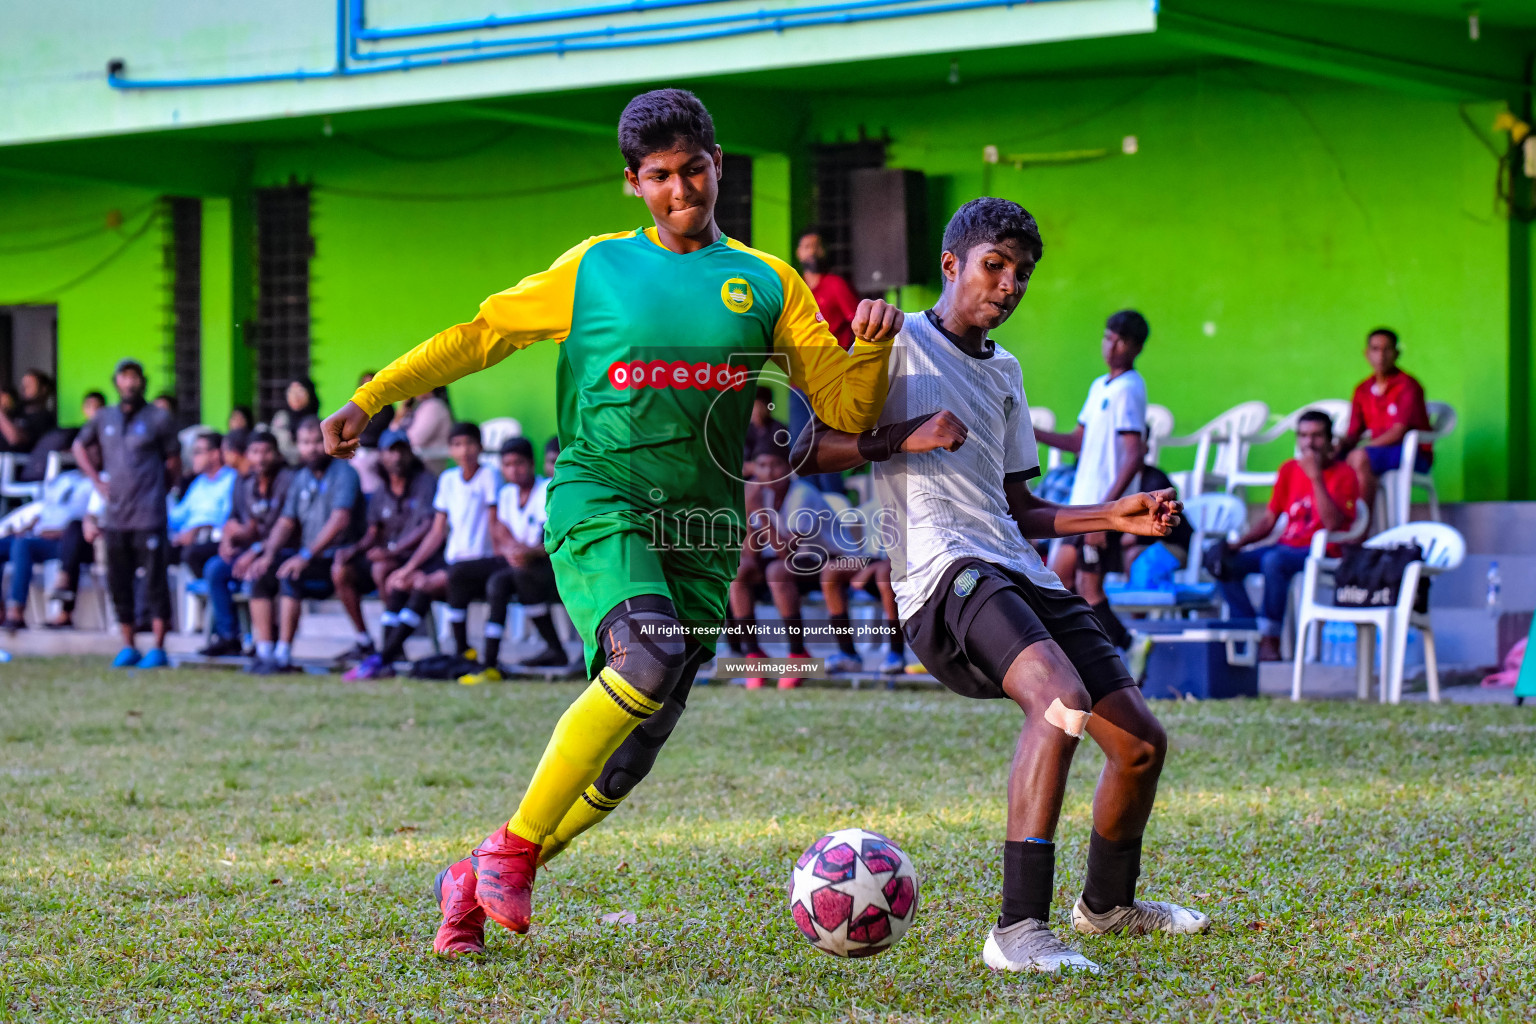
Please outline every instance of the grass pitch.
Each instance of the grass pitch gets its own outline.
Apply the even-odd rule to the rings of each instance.
[[[0,674],[0,1020],[546,1020],[553,1021],[972,1020],[1531,1020],[1533,1010],[1536,715],[1505,708],[1242,702],[1158,705],[1172,739],[1169,763],[1149,835],[1141,892],[1206,909],[1216,921],[1208,937],[1082,940],[1081,949],[1108,968],[1102,977],[999,977],[982,968],[979,948],[998,907],[1004,775],[1019,723],[1013,707],[928,692],[700,690],[651,781],[542,877],[530,940],[493,929],[488,956],[449,962],[431,955],[433,874],[507,816],[573,686],[507,684],[478,688],[403,682],[347,687],[333,678],[261,680],[210,672],[112,673],[94,661],[16,661]],[[821,832],[853,824],[888,833],[916,860],[923,888],[917,923],[896,950],[872,960],[837,962],[802,941],[784,906],[791,860]],[[1085,741],[1073,776],[1059,838],[1057,926],[1081,884],[1097,750]],[[635,914],[636,925],[603,924],[603,914]]]

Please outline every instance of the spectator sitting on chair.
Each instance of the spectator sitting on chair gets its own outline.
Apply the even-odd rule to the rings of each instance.
[[[90,422],[100,410],[106,406],[106,397],[101,391],[90,391],[83,396],[81,409],[82,415],[81,420],[82,424]]]
[[[1279,638],[1292,577],[1304,568],[1313,536],[1319,530],[1338,531],[1348,529],[1354,520],[1359,481],[1350,467],[1335,458],[1331,418],[1319,409],[1302,413],[1296,428],[1298,456],[1282,463],[1267,509],[1235,545],[1241,549],[1268,536],[1282,513],[1288,520],[1276,544],[1238,551],[1225,566],[1232,577],[1221,584],[1233,618],[1254,618],[1255,612],[1244,585],[1245,576],[1259,571],[1264,577],[1263,607],[1257,616],[1262,637],[1259,650],[1260,661],[1274,661],[1280,658]]]
[[[552,480],[555,474],[556,465],[561,448],[558,436],[551,436],[545,444],[543,456],[543,475]]]
[[[864,667],[854,642],[848,608],[850,588],[861,589],[880,600],[884,614],[884,625],[889,631],[889,648],[879,668],[883,675],[898,675],[905,671],[904,644],[891,578],[892,566],[889,557],[865,558],[866,557],[835,559],[822,576],[821,585],[830,624],[837,629],[838,653],[826,661],[827,672],[859,672]]]
[[[253,434],[246,446],[245,458],[250,471],[236,481],[232,497],[231,514],[223,529],[217,556],[208,560],[202,573],[207,586],[212,635],[210,644],[198,653],[208,657],[238,656],[243,652],[232,594],[240,582],[251,578],[251,565],[264,549],[263,540],[272,533],[281,515],[295,471],[282,462],[276,438],[267,431]]]
[[[168,525],[172,545],[171,560],[180,562],[201,579],[206,563],[219,552],[219,541],[214,538],[215,531],[221,530],[230,517],[237,472],[223,463],[223,439],[217,432],[205,432],[195,439],[192,452],[193,477],[181,497],[168,512]]]
[[[250,474],[250,467],[246,457],[247,448],[250,442],[252,431],[244,428],[235,428],[225,433],[221,446],[222,459],[225,466],[234,470],[237,480]]]
[[[328,597],[332,591],[332,566],[337,551],[346,548],[358,536],[364,508],[357,472],[346,462],[326,456],[318,418],[310,417],[297,424],[296,441],[302,464],[291,482],[282,513],[259,554],[249,566],[246,577],[253,580],[250,609],[257,656],[249,671],[262,675],[292,671],[291,655],[305,597]],[[281,590],[280,622],[274,635],[273,601]],[[300,544],[297,549],[290,546],[296,538]]]
[[[173,422],[176,422],[179,416],[179,403],[173,394],[169,392],[163,392],[154,398],[153,403],[156,407],[169,414]]]
[[[58,559],[61,563],[54,593],[63,606],[60,617],[45,623],[50,628],[69,628],[72,624],[72,615],[82,561],[90,561],[91,547],[83,542],[82,527],[92,492],[92,485],[82,472],[71,470],[62,472],[43,484],[39,499],[16,512],[19,516],[36,515],[30,526],[8,539],[11,578],[6,603],[5,628],[12,631],[25,627],[24,614],[35,563]]]
[[[167,576],[167,496],[172,482],[180,476],[180,446],[172,416],[160,408],[144,404],[145,376],[139,361],[125,357],[115,367],[114,384],[120,396],[120,404],[103,408],[79,433],[72,448],[78,465],[105,500],[104,531],[109,585],[124,644],[114,660],[113,667],[162,668],[168,664],[163,645],[171,612]],[[141,567],[145,571],[144,602],[153,622],[154,648],[141,656],[135,646],[135,579]],[[99,450],[101,466],[95,461]]]
[[[547,517],[545,502],[550,479],[535,475],[533,446],[525,438],[515,437],[503,443],[500,454],[501,472],[505,485],[499,491],[495,515],[490,522],[491,543],[499,564],[483,586],[489,606],[482,653],[483,671],[462,676],[459,681],[468,685],[502,680],[499,657],[508,607],[514,597],[528,613],[546,648],[520,664],[531,667],[564,667],[570,660],[562,645],[549,608],[558,598],[552,567],[544,545],[544,530]],[[449,590],[453,592],[460,567],[476,564],[468,561],[450,570]]]
[[[766,657],[751,628],[755,621],[754,607],[757,589],[765,584],[786,629],[791,659],[808,659],[801,614],[802,594],[817,591],[847,554],[837,542],[833,514],[821,492],[807,481],[791,478],[788,445],[768,439],[759,450],[754,461],[754,484],[747,489],[748,532],[736,580],[731,584],[729,602],[732,622],[748,630],[745,645],[746,657]],[[798,687],[803,679],[786,675],[778,680],[780,690]],[[747,680],[747,688],[761,688],[766,680],[756,676]]]
[[[405,432],[410,439],[413,449],[420,455],[430,471],[437,475],[449,468],[441,456],[441,450],[450,443],[454,422],[445,387],[440,387],[409,399],[401,404],[390,429]]]
[[[852,319],[857,310],[859,299],[850,283],[843,276],[829,271],[827,251],[819,229],[811,227],[802,231],[796,245],[796,260],[800,264],[802,276],[809,288],[827,327],[844,350],[850,350],[854,341]],[[803,392],[793,388],[788,401],[788,442],[791,446],[812,420],[809,402]],[[823,473],[802,478],[823,492],[844,493],[842,473]]]
[[[236,405],[231,410],[227,418],[226,429],[228,434],[238,430],[255,431],[256,423],[251,409],[243,405]]]
[[[482,450],[480,429],[473,423],[454,424],[447,443],[455,466],[443,471],[438,480],[433,505],[436,514],[425,538],[405,563],[386,579],[385,641],[379,653],[366,658],[344,677],[350,680],[385,678],[393,675],[393,664],[403,656],[406,641],[430,614],[432,601],[448,598],[457,654],[474,659],[467,647],[467,607],[471,600],[484,597],[484,584],[498,564],[492,557],[489,532],[498,490],[497,473],[478,464]],[[459,586],[450,593],[450,570],[460,570]],[[462,569],[461,563],[475,563]]]
[[[752,464],[756,453],[766,439],[792,440],[787,425],[773,416],[774,403],[771,389],[760,384],[756,389],[753,405],[746,431],[742,477],[748,480],[752,478]]]
[[[411,450],[409,438],[402,433],[389,432],[379,447],[379,466],[383,471],[383,483],[369,499],[366,530],[356,544],[338,554],[332,569],[337,599],[343,604],[357,634],[353,648],[338,657],[337,661],[356,663],[378,652],[364,622],[361,604],[362,596],[374,589],[387,598],[386,580],[422,542],[434,518],[433,503],[437,482]]]
[[[1093,381],[1072,433],[1036,430],[1036,438],[1048,446],[1076,453],[1078,458],[1069,504],[1080,505],[1117,501],[1121,496],[1145,489],[1136,483],[1146,454],[1146,384],[1134,367],[1151,331],[1145,317],[1133,310],[1123,310],[1107,318],[1100,349],[1109,372]],[[1140,680],[1152,641],[1129,631],[1111,608],[1103,586],[1104,574],[1123,571],[1121,535],[1101,533],[1086,534],[1059,546],[1051,566],[1064,585],[1085,598],[1113,645],[1130,653],[1132,676]]]
[[[57,417],[53,409],[53,381],[40,370],[30,369],[23,374],[20,381],[19,399],[15,408],[9,412],[0,407],[0,451],[29,453],[43,437],[57,426]]]
[[[309,417],[318,417],[319,411],[318,396],[313,382],[308,377],[292,379],[284,391],[284,406],[273,414],[270,421],[270,430],[278,440],[280,452],[287,463],[303,465],[304,460],[297,450],[297,426]]]
[[[1381,475],[1401,467],[1403,437],[1411,430],[1429,431],[1431,426],[1423,388],[1418,380],[1397,366],[1400,352],[1397,333],[1385,327],[1372,331],[1367,340],[1366,357],[1374,371],[1353,391],[1349,429],[1340,446],[1340,452],[1357,475],[1361,498],[1368,508],[1373,507]],[[1421,442],[1414,459],[1413,472],[1428,473],[1433,463],[1432,445]]]

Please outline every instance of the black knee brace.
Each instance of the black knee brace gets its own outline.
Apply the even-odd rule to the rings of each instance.
[[[604,652],[606,665],[623,677],[634,688],[653,700],[665,701],[682,676],[688,662],[688,641],[681,629],[671,600],[655,595],[643,595],[623,601],[604,617],[597,630],[597,639]]]
[[[686,701],[698,669],[708,658],[708,651],[691,642],[686,665],[683,673],[662,707],[634,729],[615,753],[608,759],[595,783],[597,791],[611,800],[622,800],[648,774],[686,707]]]

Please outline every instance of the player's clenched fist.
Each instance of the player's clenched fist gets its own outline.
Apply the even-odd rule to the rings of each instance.
[[[899,309],[882,299],[865,299],[860,301],[851,322],[852,332],[856,338],[872,342],[883,342],[894,338],[902,328],[904,315]]]
[[[1170,488],[1153,492],[1144,492],[1125,496],[1114,502],[1111,516],[1117,521],[1116,530],[1142,536],[1167,536],[1181,521],[1182,503],[1176,499],[1176,492]]]
[[[349,400],[342,408],[325,419],[321,425],[324,447],[329,456],[344,459],[351,459],[359,447],[359,439],[370,418],[364,409]]]
[[[942,449],[955,452],[968,438],[968,428],[956,415],[946,409],[931,416],[902,442],[900,450],[909,453],[921,453]]]

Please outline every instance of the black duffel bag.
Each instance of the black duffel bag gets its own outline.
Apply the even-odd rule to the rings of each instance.
[[[1424,555],[1420,544],[1415,543],[1390,547],[1349,546],[1345,548],[1339,565],[1334,574],[1335,585],[1334,602],[1336,606],[1357,607],[1390,607],[1397,603],[1405,571],[1410,562],[1423,561]],[[1422,614],[1428,611],[1429,579],[1421,575],[1414,603],[1414,611]]]

